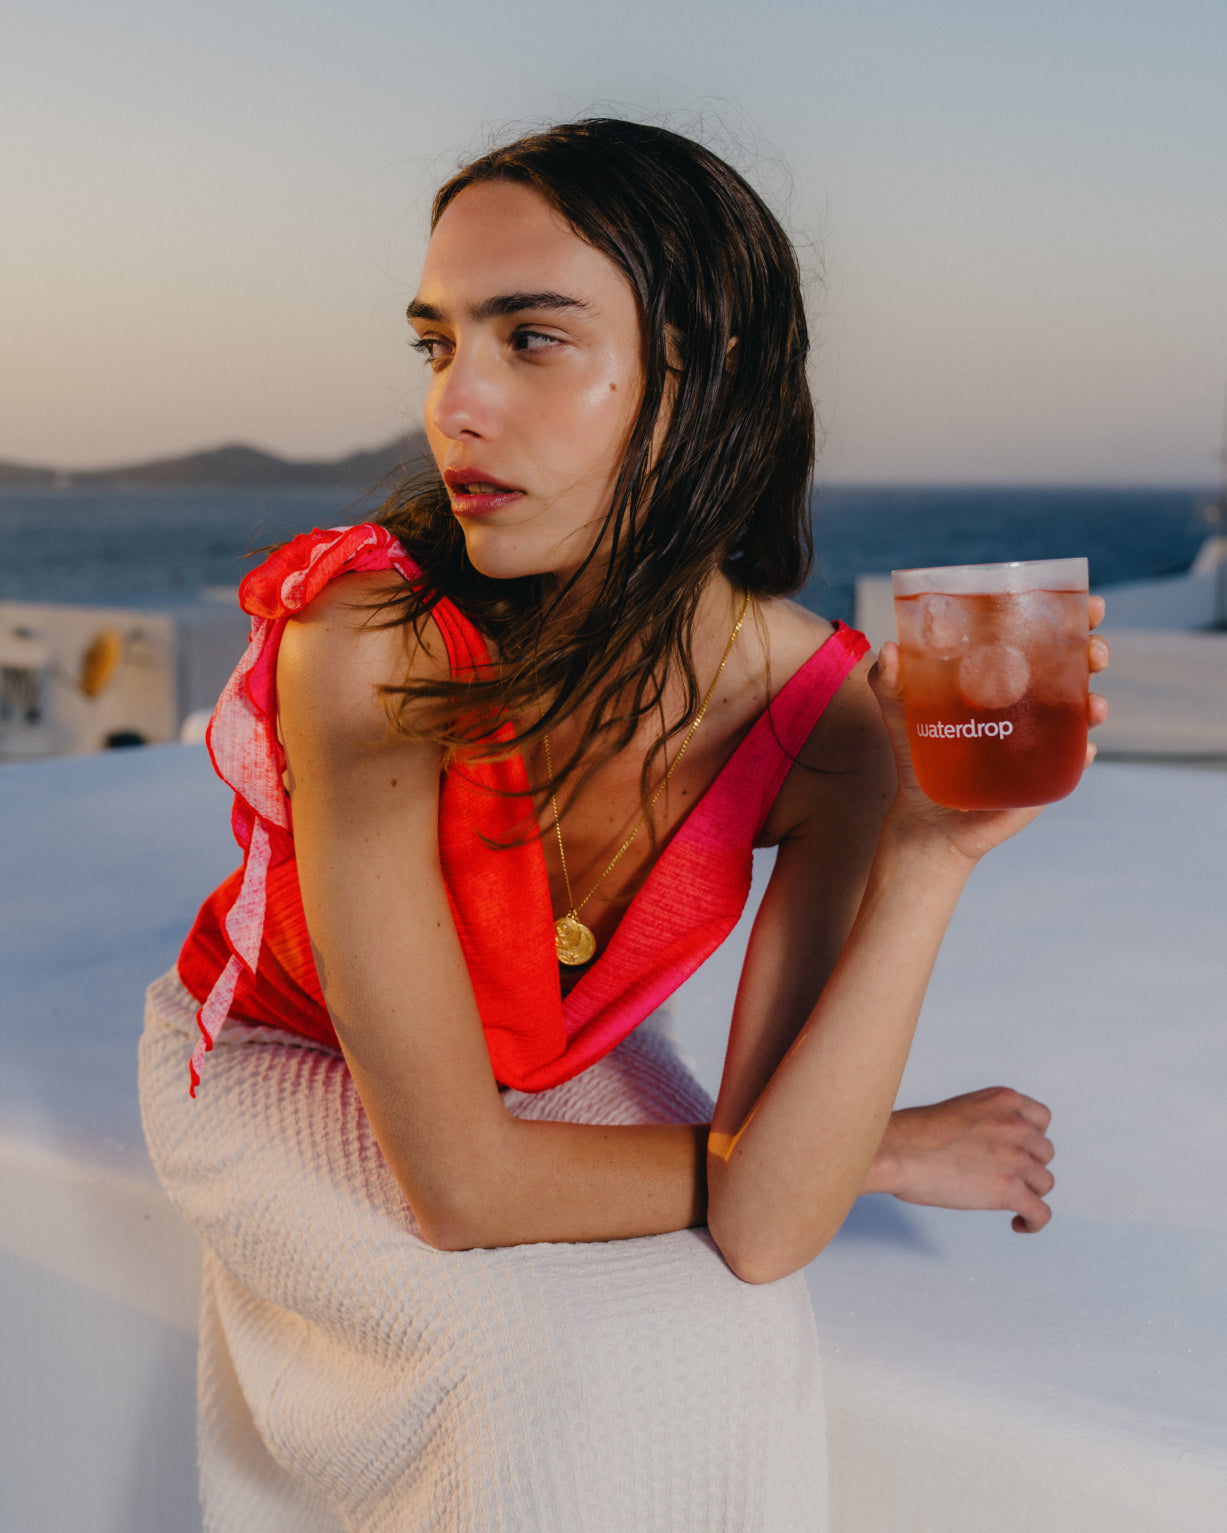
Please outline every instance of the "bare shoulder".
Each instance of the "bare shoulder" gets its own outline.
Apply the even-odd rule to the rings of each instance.
[[[782,841],[819,821],[842,815],[871,819],[884,814],[895,791],[896,773],[889,740],[869,678],[875,656],[868,654],[857,663],[833,697],[806,740],[768,818],[764,833],[769,843]],[[835,632],[832,624],[791,602],[769,603],[772,613],[772,664],[783,669],[797,646],[806,658]],[[798,667],[787,663],[788,674]]]
[[[394,726],[385,689],[413,677],[442,677],[448,674],[447,652],[435,623],[427,622],[420,637],[404,624],[389,623],[377,603],[401,577],[384,572],[345,575],[337,579],[286,625],[278,657],[277,676],[279,718],[281,731],[329,740],[334,746],[394,744],[405,737]]]
[[[778,690],[779,682],[794,673],[834,632],[834,625],[826,619],[788,598],[766,598],[757,603],[758,631],[764,646],[773,690]]]

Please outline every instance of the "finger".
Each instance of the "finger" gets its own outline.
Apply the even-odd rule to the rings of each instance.
[[[1055,1151],[1052,1141],[1033,1125],[1028,1123],[1021,1126],[1021,1132],[1012,1138],[1014,1145],[1039,1164],[1047,1165],[1054,1159]]]
[[[1051,1193],[1055,1184],[1055,1178],[1049,1170],[1037,1161],[1033,1160],[1023,1172],[1023,1178],[1027,1186],[1032,1191],[1041,1197],[1045,1197]]]
[[[1088,696],[1088,722],[1091,727],[1095,727],[1105,721],[1109,715],[1110,710],[1108,700],[1100,694],[1091,692]]]
[[[883,644],[870,674],[870,682],[878,696],[897,698],[901,695],[901,686],[898,645],[893,641],[887,640]]]
[[[1105,670],[1109,665],[1111,654],[1110,645],[1100,636],[1096,635],[1091,640],[1089,646],[1089,663],[1091,672],[1095,673]]]
[[[1097,627],[1102,623],[1107,605],[1103,597],[1095,595],[1089,597],[1088,605],[1089,613],[1089,626],[1093,629]]]
[[[1094,761],[1098,752],[1097,746],[1092,742],[1088,742],[1085,764],[1088,768]]]
[[[1011,1227],[1016,1233],[1034,1233],[1044,1228],[1052,1217],[1050,1208],[1038,1195],[1020,1199],[1017,1205],[1019,1211],[1012,1220]]]
[[[1041,1102],[1019,1093],[1015,1106],[1017,1112],[1042,1133],[1046,1132],[1051,1122],[1052,1115],[1050,1109]]]

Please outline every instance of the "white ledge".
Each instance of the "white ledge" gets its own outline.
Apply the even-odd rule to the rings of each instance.
[[[833,1533],[1059,1533],[1217,1530],[1227,1525],[1227,1386],[1216,1356],[1225,1325],[1227,1138],[1220,1127],[1227,1074],[1227,964],[1222,937],[1227,775],[1108,764],[977,871],[937,968],[901,1100],[928,1100],[990,1083],[1016,1084],[1053,1106],[1058,1181],[1052,1225],[1035,1238],[1012,1235],[1006,1216],[913,1209],[884,1198],[862,1199],[839,1238],[807,1272],[824,1349],[833,1476]],[[161,1533],[195,1526],[191,1412],[195,1244],[157,1189],[140,1139],[134,1064],[145,982],[169,966],[202,897],[236,862],[225,795],[200,747],[169,747],[0,768],[0,842],[6,849],[0,916],[0,1307],[6,1360],[0,1375],[0,1477],[8,1525],[104,1533]],[[716,1084],[744,929],[676,998],[677,1033],[709,1089]]]

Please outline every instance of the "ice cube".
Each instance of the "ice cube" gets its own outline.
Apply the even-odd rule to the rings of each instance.
[[[900,646],[914,650],[921,648],[923,642],[921,625],[922,621],[922,613],[916,598],[897,598],[895,602],[895,611],[897,636]]]
[[[1030,630],[1030,642],[1046,643],[1052,635],[1065,639],[1086,636],[1087,606],[1085,594],[1040,590],[1021,594],[1015,601],[1012,616],[1021,631]]]
[[[1026,691],[1030,677],[1030,669],[1026,656],[1018,648],[1008,645],[979,646],[964,655],[958,667],[958,684],[964,700],[972,706],[988,709],[1002,709],[1016,703]]]
[[[970,641],[970,616],[964,604],[956,598],[945,595],[935,594],[922,597],[922,640],[924,649],[936,659],[952,660],[962,654]]]

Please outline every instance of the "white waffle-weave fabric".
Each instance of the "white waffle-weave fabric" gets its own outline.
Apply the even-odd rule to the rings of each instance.
[[[225,1031],[194,1103],[183,1086],[199,1007],[172,971],[150,987],[141,1053],[141,1098],[147,1138],[162,1184],[205,1244],[199,1387],[200,1471],[206,1533],[494,1533],[820,1533],[827,1528],[825,1431],[815,1327],[803,1278],[746,1286],[731,1273],[705,1230],[605,1243],[549,1244],[449,1253],[428,1246],[377,1146],[343,1059],[269,1029]],[[645,1023],[596,1065],[564,1085],[533,1096],[508,1091],[504,1102],[519,1117],[611,1124],[706,1121],[712,1106],[661,1032]]]

